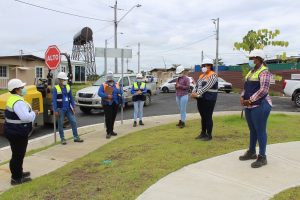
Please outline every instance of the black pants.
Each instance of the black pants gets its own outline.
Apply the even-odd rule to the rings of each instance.
[[[107,135],[108,134],[112,133],[114,129],[114,125],[118,110],[118,104],[114,103],[111,105],[106,105],[102,106],[104,107],[105,120],[106,128]]]
[[[12,157],[9,164],[10,170],[12,174],[11,178],[12,177],[14,179],[20,179],[22,178],[23,168],[23,161],[25,156],[28,143],[28,137],[26,136],[15,136],[7,134],[6,137],[9,140],[11,148],[12,153]]]
[[[216,101],[212,101],[206,100],[202,98],[198,98],[197,100],[197,104],[198,110],[200,114],[201,117],[202,133],[206,133],[211,136],[213,127],[213,121],[212,117]]]

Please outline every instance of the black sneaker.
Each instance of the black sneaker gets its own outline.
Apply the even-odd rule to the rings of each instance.
[[[118,134],[117,133],[113,131],[112,133],[111,131],[111,136],[117,136]]]
[[[201,131],[201,133],[194,139],[201,139],[205,137],[209,137],[208,136],[206,133],[206,132]]]
[[[23,178],[28,177],[32,174],[28,171],[29,172],[23,172],[22,175]]]
[[[176,126],[180,126],[182,122],[180,119],[177,125],[176,123]]]
[[[137,122],[135,121],[134,120],[133,127],[136,127],[137,126]]]
[[[200,139],[203,141],[208,141],[212,140],[212,136],[211,135],[207,135],[202,138]]]
[[[66,145],[67,143],[65,139],[61,139],[61,143],[62,145]]]
[[[32,181],[32,179],[28,177],[24,177],[20,179],[15,179],[11,178],[11,185],[17,185],[27,182]]]
[[[110,139],[111,138],[111,134],[107,134],[106,137],[106,139]]]
[[[74,137],[74,142],[76,142],[81,143],[85,141],[83,140],[78,137],[76,137],[75,139]]]
[[[144,124],[141,119],[139,122],[139,125],[144,125]]]
[[[248,150],[244,153],[244,155],[239,157],[239,160],[244,161],[253,159],[257,159],[257,156],[255,152],[250,152],[252,151]]]
[[[259,168],[265,165],[267,165],[267,160],[266,156],[258,155],[257,160],[251,164],[251,167],[254,168]]]
[[[185,122],[182,122],[181,120],[181,125],[180,123],[179,128],[184,128],[185,126]]]

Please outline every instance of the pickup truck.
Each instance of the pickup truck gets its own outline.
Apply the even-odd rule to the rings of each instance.
[[[101,101],[101,97],[98,96],[98,92],[99,88],[104,81],[105,83],[105,77],[103,74],[92,86],[88,87],[82,89],[77,92],[75,98],[75,102],[76,106],[78,106],[82,112],[86,113],[90,113],[92,109],[103,109],[103,107]],[[131,90],[133,82],[137,79],[135,74],[123,74],[123,94],[125,101],[125,106],[129,105],[128,104],[128,103],[132,102],[132,97]],[[146,87],[148,90],[146,97],[145,103],[145,107],[151,104],[151,96],[156,93],[156,83],[152,82],[150,82],[150,83],[146,81]],[[120,74],[114,74],[114,80],[117,82],[122,83],[122,75]]]
[[[283,91],[285,95],[290,96],[292,101],[294,101],[295,105],[298,107],[300,107],[300,80],[283,80]]]

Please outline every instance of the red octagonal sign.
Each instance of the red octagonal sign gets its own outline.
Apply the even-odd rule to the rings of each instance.
[[[53,46],[49,46],[45,54],[45,63],[50,70],[55,70],[59,66],[61,59],[60,52],[57,46],[55,45],[51,45]]]

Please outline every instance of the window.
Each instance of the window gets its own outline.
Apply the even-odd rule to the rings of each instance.
[[[124,77],[123,87],[129,86],[129,82],[128,77]],[[122,80],[121,78],[119,83],[122,84]]]
[[[0,77],[7,77],[7,67],[5,66],[0,66]]]
[[[83,66],[75,66],[75,82],[85,82],[85,67]]]
[[[177,77],[176,79],[174,79],[170,81],[169,82],[169,83],[173,83],[177,81]]]
[[[129,78],[132,85],[136,80],[136,76],[131,76]]]
[[[43,78],[43,67],[36,67],[35,70],[35,77],[38,78]]]
[[[62,72],[66,72],[66,66],[61,65],[60,70]]]

